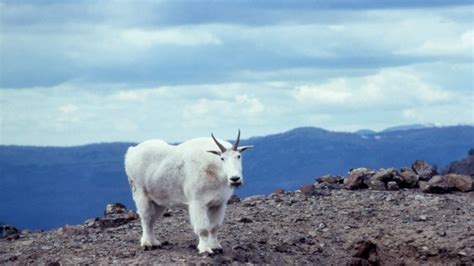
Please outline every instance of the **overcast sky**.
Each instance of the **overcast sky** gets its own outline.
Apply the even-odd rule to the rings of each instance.
[[[152,138],[161,138],[168,141],[180,141],[214,132],[221,138],[232,139],[240,127],[244,138],[280,132],[301,126],[315,126],[337,131],[352,131],[364,128],[376,130],[401,124],[430,123],[449,125],[474,123],[474,30],[474,7],[471,1],[171,1],[78,1],[0,0],[1,35],[0,42],[1,61],[0,66],[1,144],[66,145],[116,141],[140,141]]]

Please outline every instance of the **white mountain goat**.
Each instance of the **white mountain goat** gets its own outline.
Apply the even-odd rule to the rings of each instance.
[[[133,196],[141,222],[142,230],[141,245],[146,249],[161,245],[159,241],[155,238],[153,226],[156,220],[162,216],[167,207],[188,207],[190,215],[190,221],[199,239],[198,249],[200,253],[207,252],[211,253],[222,248],[216,237],[217,229],[223,222],[226,205],[235,188],[243,184],[241,157],[241,152],[253,146],[245,146],[239,147],[240,131],[234,144],[221,140],[217,140],[212,133],[212,138],[196,138],[175,146],[160,140],[150,140],[129,148],[125,156],[125,168],[132,191]],[[217,144],[219,150],[215,150]]]

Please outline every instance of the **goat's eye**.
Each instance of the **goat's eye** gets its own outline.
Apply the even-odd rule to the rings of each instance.
[[[221,160],[224,161],[224,159],[225,158],[221,157]]]
[[[238,155],[237,158],[240,159],[241,157],[242,156]]]

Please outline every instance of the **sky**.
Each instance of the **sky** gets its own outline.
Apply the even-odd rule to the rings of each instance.
[[[243,138],[277,133],[303,126],[313,126],[335,131],[378,130],[397,125],[427,123],[443,126],[474,123],[474,5],[472,1],[342,1],[338,0],[298,1],[79,1],[0,0],[0,144],[69,146],[100,142],[139,141],[155,138],[176,142],[200,136],[209,136],[211,132],[224,139],[233,139],[240,127]]]

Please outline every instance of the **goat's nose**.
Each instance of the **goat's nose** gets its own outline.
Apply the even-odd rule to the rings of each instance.
[[[233,182],[238,182],[240,179],[241,178],[237,176],[233,176],[229,179]]]

